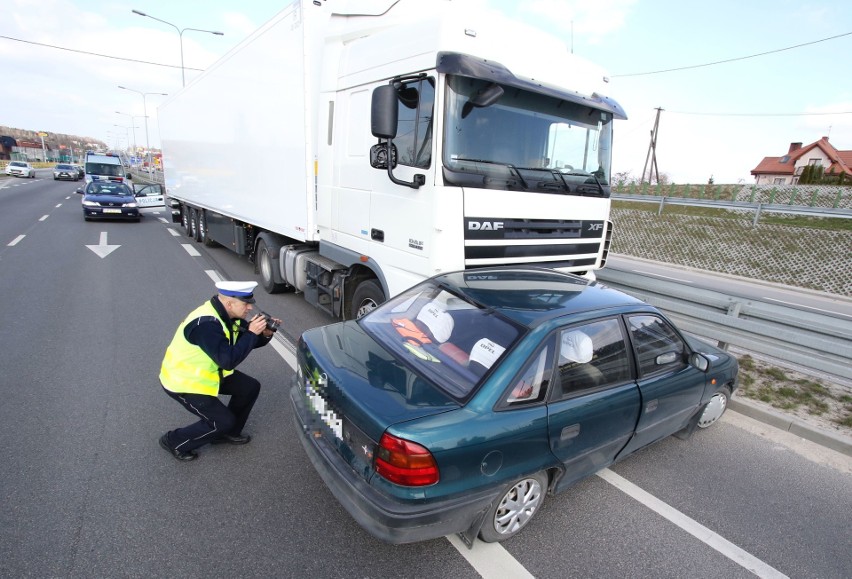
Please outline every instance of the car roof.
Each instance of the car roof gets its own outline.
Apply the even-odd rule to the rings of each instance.
[[[543,268],[526,266],[522,267],[506,267],[484,268],[453,272],[437,276],[434,281],[484,307],[491,308],[521,324],[532,327],[567,314],[629,306],[646,305],[640,300],[619,291],[577,276]]]

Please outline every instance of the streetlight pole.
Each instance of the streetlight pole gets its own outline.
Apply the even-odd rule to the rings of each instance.
[[[180,28],[174,24],[147,14],[138,10],[132,9],[133,13],[141,16],[150,18],[173,27],[179,34],[181,61],[182,82],[182,86],[185,87],[185,78],[184,61],[182,36],[185,31],[195,31],[209,33],[215,35],[223,36],[225,34],[219,31],[215,31],[193,28]]]
[[[114,124],[114,126],[122,128],[125,128],[126,132],[127,145],[126,149],[130,147],[130,128],[134,129],[134,135],[135,133],[135,126],[126,126],[122,125]],[[134,138],[134,148],[135,146],[135,136]]]
[[[168,96],[168,93],[144,92],[140,91],[119,85],[118,88],[130,91],[142,95],[143,101],[143,107],[145,119],[146,147],[146,152],[150,157],[150,148],[148,126],[148,118],[147,111],[146,96],[149,95]]]
[[[141,116],[133,115],[125,113],[118,111],[114,111],[118,114],[130,117],[131,119],[131,123],[133,131],[133,157],[135,158],[138,151],[136,143],[135,128],[139,128],[135,126],[135,119],[142,118]]]

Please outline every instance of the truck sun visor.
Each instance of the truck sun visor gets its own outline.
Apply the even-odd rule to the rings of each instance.
[[[459,53],[449,52],[438,52],[436,69],[440,73],[450,74],[486,80],[572,102],[599,109],[611,113],[616,119],[627,119],[626,114],[622,107],[614,100],[596,93],[588,96],[575,92],[556,88],[533,81],[517,77],[503,65],[497,62]]]

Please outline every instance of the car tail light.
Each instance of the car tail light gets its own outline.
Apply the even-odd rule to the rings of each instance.
[[[408,486],[424,486],[437,483],[439,479],[439,473],[437,465],[431,453],[424,446],[384,433],[377,449],[375,464],[376,472],[389,481],[399,485]]]

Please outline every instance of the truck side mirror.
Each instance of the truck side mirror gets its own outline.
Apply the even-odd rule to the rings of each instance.
[[[396,135],[398,120],[398,99],[396,90],[393,85],[389,84],[375,88],[372,94],[371,109],[371,130],[374,137],[385,139],[393,139]]]
[[[411,182],[401,180],[394,176],[393,169],[396,164],[396,148],[392,141],[396,135],[398,119],[398,107],[399,97],[396,86],[392,83],[387,85],[380,86],[373,90],[371,105],[371,129],[373,136],[388,141],[372,146],[370,154],[371,165],[375,168],[386,168],[388,177],[393,183],[417,189],[425,184],[425,176],[421,174],[416,174]]]

